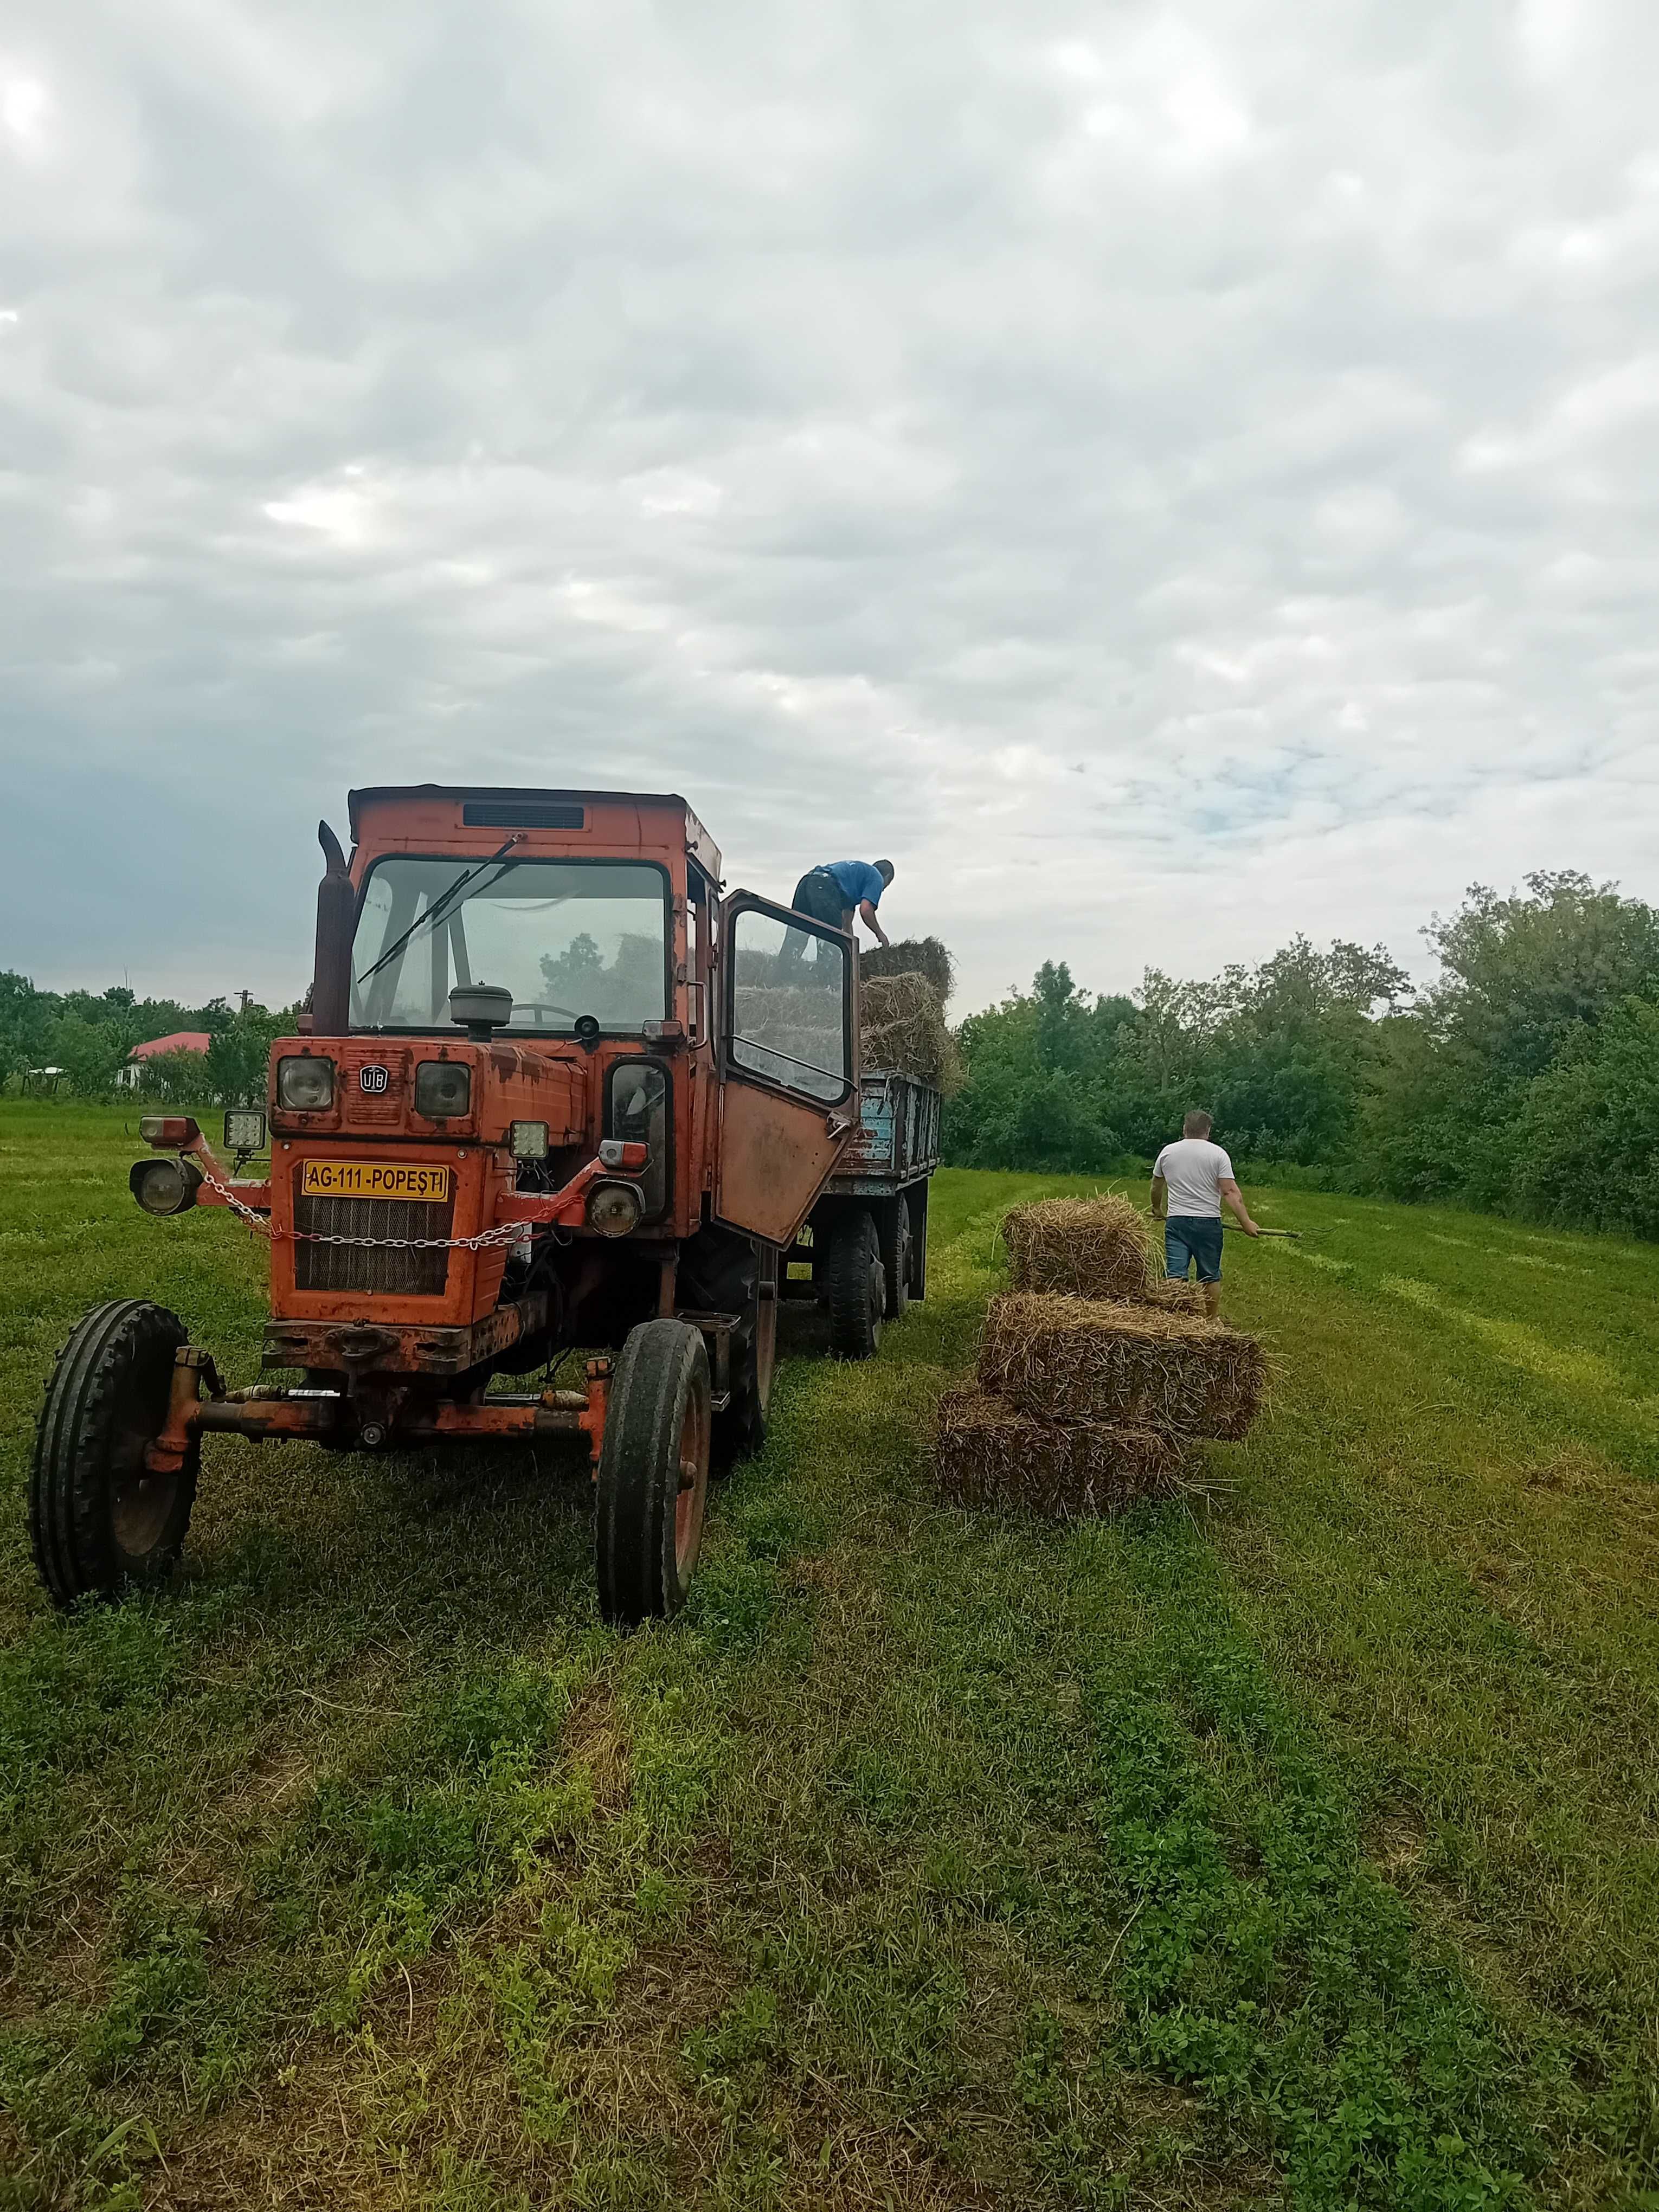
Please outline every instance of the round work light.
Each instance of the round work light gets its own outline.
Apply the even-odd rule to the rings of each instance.
[[[643,1203],[638,1189],[630,1183],[602,1181],[592,1185],[586,1205],[586,1225],[596,1233],[611,1238],[626,1236],[637,1226],[643,1215]]]

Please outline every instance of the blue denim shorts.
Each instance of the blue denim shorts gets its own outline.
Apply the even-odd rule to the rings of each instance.
[[[1223,1226],[1218,1217],[1170,1217],[1167,1218],[1165,1227],[1166,1276],[1172,1279],[1186,1279],[1190,1262],[1196,1262],[1199,1280],[1202,1282],[1219,1282],[1221,1274]]]

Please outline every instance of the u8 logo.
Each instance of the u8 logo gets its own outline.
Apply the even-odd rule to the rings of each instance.
[[[389,1069],[383,1064],[365,1064],[360,1069],[360,1087],[365,1093],[383,1094],[387,1091],[389,1081]]]

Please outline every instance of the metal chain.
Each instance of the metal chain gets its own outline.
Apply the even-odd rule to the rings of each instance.
[[[228,1187],[204,1170],[204,1182],[253,1232],[270,1241],[307,1241],[325,1245],[374,1249],[434,1249],[480,1250],[498,1246],[511,1246],[533,1233],[532,1224],[512,1221],[465,1237],[403,1239],[326,1234],[278,1230],[270,1219],[237,1198]]]

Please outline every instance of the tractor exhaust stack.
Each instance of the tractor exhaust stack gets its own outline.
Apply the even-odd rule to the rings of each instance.
[[[356,895],[349,874],[346,857],[337,838],[325,821],[319,824],[319,841],[326,859],[326,870],[319,884],[311,1026],[313,1035],[343,1036],[349,1026],[350,964]]]

